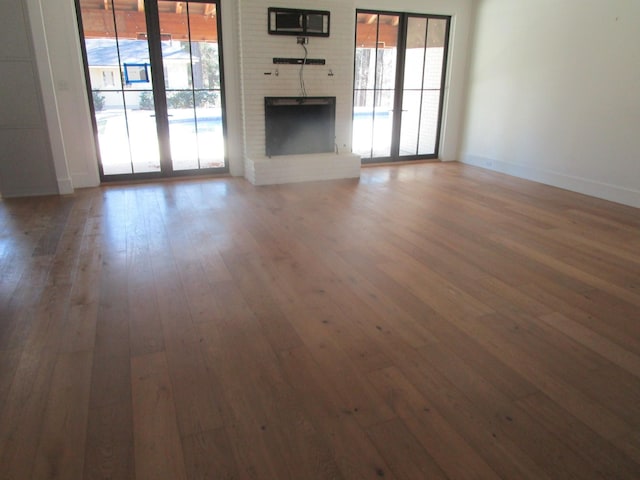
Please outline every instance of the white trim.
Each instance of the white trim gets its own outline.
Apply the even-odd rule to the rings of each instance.
[[[226,143],[229,172],[231,176],[240,176],[244,175],[243,148],[242,101],[242,95],[240,81],[241,75],[240,71],[239,52],[240,37],[239,28],[239,2],[225,0],[221,0],[222,46],[222,53],[224,69],[225,117],[227,128],[227,136]]]
[[[634,190],[593,180],[544,169],[540,169],[473,155],[465,155],[462,160],[463,163],[476,166],[490,170],[564,189],[634,207],[640,208],[640,190]]]
[[[88,173],[72,173],[73,188],[81,188],[94,187],[99,185],[100,183],[95,181],[95,177],[92,172]]]
[[[53,73],[51,68],[43,14],[40,0],[26,0],[26,4],[38,73],[48,134],[50,141],[56,176],[59,189],[65,188],[58,193],[64,194],[73,192],[73,187],[67,163],[64,141],[60,119],[58,113],[57,99],[54,87]]]
[[[58,188],[59,194],[64,195],[66,195],[74,193],[74,187],[72,182],[71,179],[57,179]]]

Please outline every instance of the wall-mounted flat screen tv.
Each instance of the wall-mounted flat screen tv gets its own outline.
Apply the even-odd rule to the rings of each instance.
[[[268,7],[268,33],[276,35],[318,36],[328,37],[330,32],[330,11],[294,9],[286,8]]]

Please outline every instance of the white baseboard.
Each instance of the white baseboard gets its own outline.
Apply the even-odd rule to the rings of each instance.
[[[634,207],[640,208],[640,191],[583,178],[543,169],[539,169],[500,161],[485,157],[470,155],[465,155],[462,159],[463,163],[476,166],[521,178],[595,197]]]
[[[58,190],[60,195],[65,195],[72,194],[74,191],[73,183],[72,183],[71,179],[67,178],[63,179],[57,179]]]
[[[97,175],[93,175],[88,173],[72,173],[72,180],[74,188],[82,188],[95,187],[100,185],[100,181]]]

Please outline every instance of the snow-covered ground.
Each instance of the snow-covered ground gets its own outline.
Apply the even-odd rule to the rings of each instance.
[[[101,158],[105,175],[129,173],[138,173],[160,171],[160,158],[158,145],[155,115],[150,110],[128,110],[126,117],[122,109],[108,109],[95,113],[98,126]],[[181,170],[220,167],[224,166],[224,144],[220,109],[212,108],[204,108],[195,110],[195,119],[193,109],[170,109],[169,114],[169,125],[172,161],[174,170]]]

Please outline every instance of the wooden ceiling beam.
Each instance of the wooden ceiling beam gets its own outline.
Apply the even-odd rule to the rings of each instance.
[[[374,48],[376,45],[376,36],[378,41],[378,46],[383,46],[387,48],[395,47],[397,44],[398,28],[387,24],[380,24],[378,29],[376,24],[357,24],[356,46],[362,48]]]
[[[378,29],[376,24],[358,23],[356,45],[361,48],[374,48],[376,44],[376,32],[378,36],[378,46],[384,45],[385,48],[394,48],[397,44],[398,28],[389,24],[380,24]],[[83,25],[86,38],[114,38],[113,13],[102,10],[84,10],[83,15]],[[191,15],[189,21],[191,28],[192,40],[217,42],[217,27],[216,23],[214,5],[209,4],[204,11],[205,15]],[[121,38],[137,39],[138,34],[146,32],[146,23],[144,11],[123,11],[117,10],[115,14],[119,34]],[[186,20],[184,15],[173,13],[161,13],[161,19],[162,33],[169,35],[176,40],[186,40]],[[104,3],[109,4],[109,0]]]
[[[85,38],[114,38],[113,13],[100,10],[87,10],[82,13]],[[115,14],[119,37],[125,39],[138,39],[138,34],[146,32],[146,22],[144,12],[130,11],[116,11]],[[189,21],[191,29],[191,40],[196,41],[218,42],[217,26],[215,17],[207,17],[203,15],[192,15]],[[184,15],[180,15],[173,13],[161,13],[161,33],[170,35],[173,40],[187,40],[185,24],[186,20]]]

